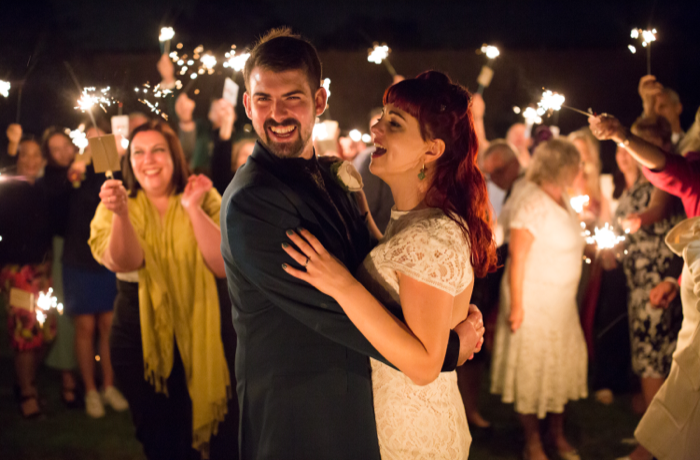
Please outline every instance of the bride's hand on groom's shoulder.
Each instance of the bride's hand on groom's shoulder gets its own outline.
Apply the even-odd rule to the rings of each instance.
[[[482,314],[476,305],[471,304],[468,315],[466,319],[454,328],[460,339],[460,352],[458,361],[458,365],[462,365],[468,360],[472,359],[475,353],[480,351],[484,341],[483,338],[485,331]]]
[[[282,243],[283,250],[304,269],[296,269],[286,263],[282,263],[282,268],[289,274],[310,284],[320,291],[335,298],[350,287],[357,282],[352,275],[343,264],[324,248],[315,236],[305,229],[291,230],[286,231],[287,236],[298,250],[286,242]]]

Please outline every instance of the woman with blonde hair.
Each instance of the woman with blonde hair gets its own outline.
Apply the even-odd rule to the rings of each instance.
[[[579,459],[578,454],[565,438],[563,430],[563,415],[566,402],[587,397],[587,354],[576,303],[576,294],[581,272],[581,260],[585,244],[577,215],[570,205],[566,189],[572,185],[580,169],[580,155],[573,144],[565,140],[555,139],[542,144],[535,150],[525,181],[518,186],[505,205],[501,218],[509,245],[509,255],[501,285],[500,308],[496,329],[492,367],[492,393],[501,394],[504,403],[514,403],[525,432],[524,459],[546,460],[537,419],[549,418],[549,434],[559,456],[568,460]]]

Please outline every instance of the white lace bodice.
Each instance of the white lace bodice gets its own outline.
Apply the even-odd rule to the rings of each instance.
[[[399,304],[399,283],[398,272],[456,296],[466,289],[472,283],[474,276],[470,261],[469,246],[463,237],[460,227],[439,209],[427,208],[422,210],[404,212],[392,210],[391,219],[383,238],[363,262],[364,270],[391,295],[393,302]]]
[[[429,385],[418,386],[402,373],[378,361],[371,359],[375,414],[382,460],[417,459],[464,459],[468,457],[471,438],[455,372],[443,373]],[[463,237],[460,227],[439,209],[428,208],[409,212],[392,211],[391,221],[382,240],[366,258],[358,277],[369,290],[385,304],[400,305],[399,286],[399,273],[430,285],[455,296],[461,293],[473,282],[474,276],[470,261],[469,246]]]

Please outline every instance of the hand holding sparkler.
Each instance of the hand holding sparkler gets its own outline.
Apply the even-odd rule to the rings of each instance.
[[[170,52],[170,42],[174,35],[174,31],[172,27],[164,27],[160,30],[159,41],[164,44],[164,54],[169,56]]]
[[[14,123],[9,125],[6,131],[7,136],[8,140],[8,147],[7,151],[9,156],[14,156],[17,154],[18,146],[22,136],[22,127],[18,124]]]
[[[123,218],[128,217],[128,206],[127,202],[128,196],[127,192],[121,180],[108,179],[103,183],[99,194],[102,204],[109,210],[115,214]]]
[[[174,65],[172,61],[167,54],[163,54],[157,63],[157,67],[158,71],[161,76],[161,86],[164,88],[171,89],[175,87],[176,81],[175,74]]]
[[[482,68],[477,80],[479,85],[476,94],[483,95],[485,88],[489,86],[493,77],[494,73],[492,66],[493,60],[501,54],[497,47],[491,45],[483,44],[481,48],[477,52],[485,55],[488,59],[486,64]]]
[[[618,119],[613,116],[605,114],[597,116],[590,116],[588,120],[591,131],[596,138],[600,140],[613,140],[618,143],[622,142],[626,138],[625,131]]]

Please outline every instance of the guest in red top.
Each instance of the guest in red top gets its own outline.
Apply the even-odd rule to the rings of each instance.
[[[627,150],[643,167],[644,174],[654,186],[671,194],[680,197],[683,203],[686,213],[689,218],[700,215],[700,152],[690,152],[683,156],[669,153],[629,132],[616,118],[608,115],[588,118],[592,131],[597,138],[603,140],[610,139],[624,146]]]

